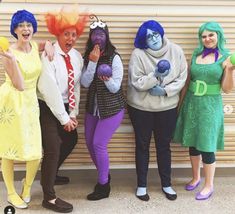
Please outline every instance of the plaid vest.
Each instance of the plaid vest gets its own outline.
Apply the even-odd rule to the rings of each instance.
[[[118,92],[114,93],[111,93],[107,88],[104,82],[102,81],[98,78],[96,73],[95,72],[94,78],[88,90],[87,96],[86,107],[86,111],[91,114],[93,114],[94,109],[94,105],[95,95],[97,95],[97,101],[99,112],[100,118],[102,118],[103,119],[114,115],[124,108],[126,103],[123,95],[122,88],[120,88]],[[101,64],[107,64],[111,66],[112,66],[112,63],[113,59],[117,53],[115,53],[111,56],[101,56],[99,60],[96,69]]]

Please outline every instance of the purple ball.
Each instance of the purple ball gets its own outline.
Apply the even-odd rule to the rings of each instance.
[[[112,75],[112,70],[111,66],[110,66],[107,64],[102,64],[98,66],[97,73],[98,76],[102,76],[111,77]]]
[[[164,73],[165,71],[170,69],[170,64],[168,60],[160,60],[157,64],[158,72],[160,73]]]

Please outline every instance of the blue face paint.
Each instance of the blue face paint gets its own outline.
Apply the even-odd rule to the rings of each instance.
[[[157,32],[155,32],[149,29],[147,29],[146,42],[146,43],[148,47],[149,48],[155,51],[160,49],[162,46],[162,39],[161,35]]]

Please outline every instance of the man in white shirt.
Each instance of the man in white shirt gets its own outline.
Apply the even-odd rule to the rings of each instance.
[[[73,209],[73,205],[56,197],[54,188],[54,184],[64,184],[69,182],[69,178],[60,176],[57,175],[58,169],[67,157],[72,151],[77,142],[77,135],[76,128],[78,124],[76,118],[78,114],[80,95],[80,78],[83,65],[83,60],[81,54],[73,48],[77,39],[81,34],[84,28],[88,16],[80,16],[72,10],[71,14],[62,10],[57,14],[52,14],[48,13],[46,16],[47,25],[49,32],[56,36],[57,40],[54,45],[55,51],[54,60],[50,62],[42,53],[42,72],[38,82],[38,94],[40,110],[40,118],[42,133],[42,140],[44,152],[44,155],[41,168],[41,181],[44,197],[42,204],[43,207],[59,212],[71,212]]]

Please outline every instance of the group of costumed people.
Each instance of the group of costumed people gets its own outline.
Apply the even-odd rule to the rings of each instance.
[[[147,190],[147,177],[149,161],[149,150],[152,133],[155,141],[157,161],[162,190],[168,200],[175,200],[178,196],[171,183],[171,157],[170,142],[179,143],[189,148],[189,153],[192,166],[192,180],[186,184],[185,189],[191,191],[198,187],[201,181],[200,172],[200,163],[202,158],[205,180],[203,187],[194,197],[198,200],[206,200],[211,196],[214,190],[213,184],[215,169],[215,151],[224,149],[224,121],[221,89],[226,93],[232,92],[233,84],[233,72],[235,68],[230,61],[229,51],[224,47],[225,41],[223,30],[217,22],[205,22],[199,29],[198,35],[199,45],[193,52],[190,67],[187,63],[182,48],[168,39],[165,34],[163,26],[155,20],[149,20],[141,24],[137,32],[129,64],[128,75],[127,102],[124,96],[122,86],[124,71],[121,58],[115,46],[111,43],[107,24],[94,15],[90,16],[91,20],[89,35],[83,57],[74,47],[78,38],[83,32],[89,18],[87,13],[79,13],[76,8],[68,10],[64,8],[58,12],[45,14],[45,18],[48,30],[57,39],[53,44],[49,41],[37,43],[32,39],[37,30],[37,22],[33,14],[25,10],[19,10],[12,16],[10,30],[16,40],[7,51],[0,49],[0,54],[6,73],[6,79],[0,88],[0,154],[3,179],[7,189],[7,199],[10,204],[19,209],[27,208],[31,200],[30,190],[41,161],[41,182],[43,193],[42,207],[61,213],[73,212],[73,205],[58,197],[55,192],[54,185],[66,184],[70,181],[68,177],[60,176],[58,172],[60,167],[76,145],[78,140],[77,133],[81,85],[88,89],[86,100],[86,107],[84,122],[86,144],[92,160],[97,170],[98,176],[93,192],[87,195],[87,199],[93,201],[109,197],[111,177],[109,163],[109,158],[107,146],[123,119],[127,107],[135,135],[135,155],[137,180],[136,197],[143,201],[148,201],[150,197]],[[14,161],[26,161],[26,175],[22,182],[22,192],[18,194],[14,185]],[[39,54],[42,50],[41,59]]]

